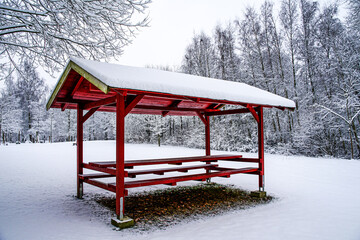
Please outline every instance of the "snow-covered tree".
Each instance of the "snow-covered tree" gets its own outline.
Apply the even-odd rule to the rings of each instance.
[[[214,77],[215,73],[214,72],[214,48],[213,43],[211,38],[204,33],[200,33],[199,35],[195,35],[192,40],[192,43],[187,47],[185,55],[183,60],[182,71],[186,73],[207,77]]]
[[[22,70],[18,74],[17,81],[15,85],[15,89],[14,94],[18,97],[21,108],[22,114],[22,123],[23,137],[28,140],[34,141],[37,134],[34,128],[36,112],[39,107],[38,105],[44,97],[47,90],[47,87],[44,82],[44,79],[40,78],[39,75],[32,64],[30,60],[25,59],[20,66]]]
[[[360,35],[360,1],[358,0],[347,0],[349,13],[347,19],[351,29],[356,32],[357,35]]]
[[[15,93],[15,84],[10,76],[5,82],[5,88],[1,91],[0,98],[0,141],[3,143],[17,141],[21,141],[20,137],[22,129],[21,126],[21,109],[20,100]]]
[[[0,1],[0,59],[6,59],[13,67],[17,67],[17,62],[23,58],[32,58],[36,64],[40,64],[48,70],[53,71],[64,64],[69,55],[77,56],[94,59],[107,59],[121,55],[124,46],[130,43],[138,28],[147,25],[147,17],[142,17],[151,0],[129,0],[125,1],[119,0],[92,1],[82,0],[60,0],[56,1],[46,0],[29,0],[25,1],[11,0]]]

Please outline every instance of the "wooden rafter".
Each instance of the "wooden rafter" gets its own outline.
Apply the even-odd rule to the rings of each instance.
[[[181,100],[175,100],[167,107],[178,107],[178,105],[183,101]],[[163,111],[162,114],[163,118],[164,117],[169,114],[170,111]]]
[[[126,104],[125,111],[125,116],[139,103],[144,96],[142,93],[141,95],[139,95],[135,96],[131,101],[130,99],[130,102]]]
[[[207,112],[205,112],[206,117],[207,116],[215,116],[226,115],[235,114],[248,113],[251,111],[247,108],[243,108],[239,109],[235,109],[227,110],[222,110],[224,111],[219,110]]]
[[[70,96],[73,96],[80,86],[84,79],[84,78],[82,75],[79,80],[75,86],[72,90],[70,94]]]
[[[138,105],[134,108],[141,109],[155,110],[168,111],[175,111],[192,112],[203,111],[203,109],[190,108],[186,108],[170,107],[157,106],[145,105]]]
[[[96,107],[107,105],[114,103],[116,100],[116,96],[111,96],[113,97],[110,97],[96,101],[88,103],[84,105],[84,109],[90,109]]]

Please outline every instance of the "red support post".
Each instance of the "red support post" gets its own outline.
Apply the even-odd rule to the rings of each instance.
[[[125,96],[120,93],[116,95],[116,213],[119,220],[124,220],[124,209],[125,187],[124,181],[125,177],[124,165],[125,157],[125,148],[124,144],[125,128],[124,129],[125,121]]]
[[[206,152],[206,156],[210,156],[211,152],[210,154],[210,125],[209,116],[205,116],[205,122],[206,120],[205,129],[205,144]]]
[[[77,106],[77,197],[81,199],[83,195],[83,180],[80,179],[80,174],[83,174],[83,109],[80,103]]]
[[[210,146],[210,120],[209,116],[205,116],[207,115],[203,116],[205,117],[205,144],[206,156],[210,156],[211,155]],[[208,173],[209,175],[210,171],[208,168],[206,171],[207,175]],[[207,181],[208,183],[212,180],[209,178],[207,178]],[[212,162],[206,162],[206,164],[210,164]]]
[[[258,149],[259,167],[260,172],[259,175],[259,191],[264,191],[264,135],[263,112],[263,107],[259,107],[257,113],[258,111],[258,120],[259,118],[258,125]]]

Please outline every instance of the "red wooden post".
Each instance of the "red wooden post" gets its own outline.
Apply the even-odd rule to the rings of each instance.
[[[210,120],[209,116],[205,116],[205,142],[206,156],[210,156],[211,155],[210,146]],[[211,178],[208,178],[207,180],[208,184],[211,180]],[[207,168],[206,173],[210,173],[210,170],[208,169]],[[206,162],[206,164],[210,164],[212,162]]]
[[[119,220],[124,220],[124,206],[125,190],[124,177],[125,179],[124,170],[125,152],[124,139],[125,133],[124,135],[125,128],[124,130],[125,120],[125,96],[121,94],[117,94],[116,97],[116,213]]]
[[[259,107],[258,112],[258,116],[259,120],[258,123],[258,148],[259,168],[260,172],[259,175],[259,191],[264,191],[264,135],[263,130],[264,132],[263,117],[263,107]]]
[[[210,156],[211,152],[210,154],[210,121],[209,116],[205,116],[206,123],[205,126],[205,144],[206,152],[206,156]]]
[[[82,198],[83,194],[83,182],[78,175],[83,174],[83,118],[83,111],[82,107],[79,103],[77,106],[77,196],[78,198]]]

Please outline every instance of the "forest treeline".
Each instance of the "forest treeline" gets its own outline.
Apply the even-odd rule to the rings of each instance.
[[[204,33],[195,34],[185,52],[182,64],[176,71],[202,76],[246,83],[296,101],[296,108],[293,112],[270,109],[264,110],[266,151],[313,156],[329,156],[351,158],[360,158],[359,126],[360,122],[360,38],[359,1],[353,0],[348,1],[349,15],[346,21],[341,21],[338,16],[338,6],[334,4],[321,7],[316,1],[300,0],[282,0],[279,12],[275,12],[271,2],[265,1],[259,10],[247,8],[243,16],[237,20],[226,25],[215,26],[211,36]],[[63,112],[57,109],[45,110],[46,98],[49,94],[49,89],[34,69],[30,59],[24,59],[21,64],[22,72],[6,79],[6,87],[1,91],[0,121],[1,142],[34,141],[74,141],[76,137],[76,111],[67,110]],[[204,148],[204,125],[197,117],[187,117],[136,115],[129,115],[126,120],[126,142],[168,144]],[[256,151],[257,139],[257,130],[255,122],[251,115],[232,115],[211,118],[212,149],[244,151]],[[96,113],[84,124],[84,138],[88,140],[115,139],[115,115],[111,113]],[[166,70],[172,70],[164,66],[159,68]]]

